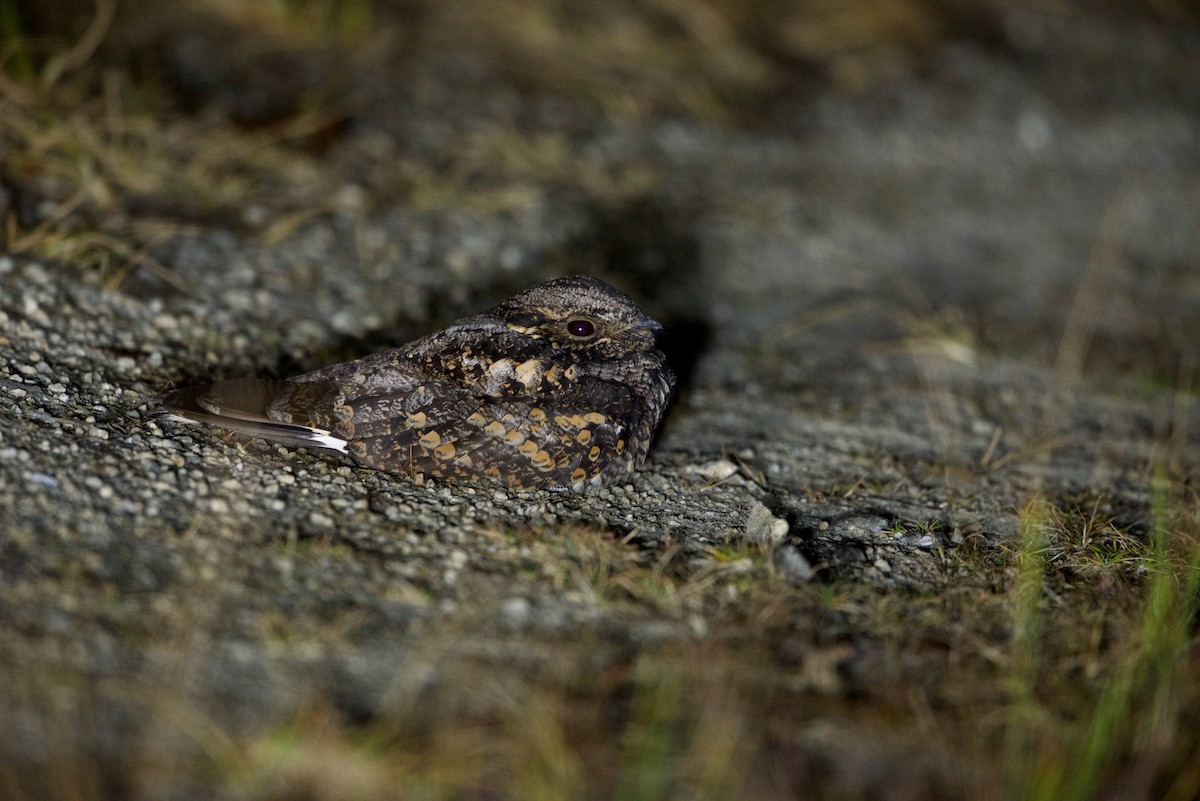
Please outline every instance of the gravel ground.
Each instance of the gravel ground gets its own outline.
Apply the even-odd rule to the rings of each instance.
[[[965,541],[995,547],[1017,537],[1019,509],[1034,495],[1096,508],[1134,530],[1149,520],[1150,465],[1163,459],[1194,478],[1200,457],[1194,396],[1160,389],[1164,380],[1195,384],[1200,323],[1200,37],[1152,23],[1011,10],[1005,50],[952,40],[933,53],[919,75],[853,95],[783,98],[754,130],[673,118],[555,130],[552,104],[499,91],[484,105],[446,75],[454,56],[415,64],[402,82],[364,74],[355,130],[330,158],[344,165],[344,184],[329,189],[333,209],[306,219],[283,241],[264,243],[254,208],[250,225],[200,226],[174,235],[157,256],[190,291],[136,275],[117,289],[76,265],[0,257],[0,660],[13,685],[0,698],[8,756],[37,762],[55,748],[170,765],[196,738],[143,709],[196,709],[229,732],[259,729],[316,695],[350,714],[371,717],[406,687],[453,680],[430,666],[457,658],[519,667],[554,662],[531,645],[594,641],[637,650],[720,635],[711,607],[611,604],[588,582],[561,573],[562,550],[590,537],[628,543],[632,558],[727,574],[745,566],[716,556],[722,549],[763,548],[775,575],[792,584],[848,582],[903,593],[940,593],[969,578],[954,554]],[[580,497],[408,482],[324,457],[152,419],[153,396],[170,387],[225,375],[297,373],[423,333],[555,273],[591,271],[629,290],[672,329],[671,350],[685,380],[647,467],[630,482]],[[615,204],[589,187],[481,172],[521,198],[504,208],[422,208],[374,195],[370,169],[388,156],[453,165],[481,135],[511,136],[517,112],[538,120],[583,174],[644,175],[645,188]],[[40,683],[48,674],[84,677],[92,725],[66,738]],[[171,793],[202,796],[204,791],[175,780]]]

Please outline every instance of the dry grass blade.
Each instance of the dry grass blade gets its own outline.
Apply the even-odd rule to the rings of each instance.
[[[95,0],[95,14],[81,38],[69,49],[51,59],[44,70],[41,81],[44,90],[53,87],[66,73],[80,69],[89,62],[101,44],[111,28],[117,10],[117,0]]]

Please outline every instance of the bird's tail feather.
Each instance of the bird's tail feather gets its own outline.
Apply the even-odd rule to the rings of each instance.
[[[185,422],[219,426],[244,437],[261,438],[290,447],[320,448],[345,452],[347,445],[345,440],[318,426],[280,420],[271,414],[272,404],[281,394],[294,389],[297,385],[286,382],[249,378],[236,378],[169,392],[159,398],[157,415]]]

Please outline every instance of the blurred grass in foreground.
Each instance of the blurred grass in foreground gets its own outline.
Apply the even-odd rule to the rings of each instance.
[[[709,633],[641,646],[586,632],[559,642],[492,633],[487,654],[471,652],[482,623],[472,618],[446,622],[413,642],[387,694],[367,717],[348,717],[335,700],[310,687],[283,717],[230,729],[211,717],[197,691],[196,671],[214,642],[196,627],[151,641],[180,644],[158,677],[92,679],[72,669],[15,669],[0,701],[12,722],[0,775],[5,798],[96,798],[117,787],[120,798],[160,798],[189,786],[218,799],[605,799],[838,798],[1086,799],[1100,797],[1192,798],[1200,791],[1196,623],[1200,586],[1200,551],[1195,506],[1161,479],[1155,484],[1153,528],[1126,589],[1105,599],[1092,585],[1063,581],[1096,556],[1064,544],[1076,519],[1035,500],[1024,512],[1024,544],[1006,558],[950,553],[953,564],[977,574],[941,596],[906,596],[853,585],[791,585],[771,575],[770,560],[753,555],[738,573],[713,572],[713,565],[670,566],[597,531],[514,532],[548,570],[548,582],[595,582],[596,601],[616,613],[684,623],[702,611]],[[272,618],[274,642],[283,650],[314,640],[354,648],[355,627],[332,619],[328,631]],[[98,751],[91,732],[118,708],[129,716],[119,759]],[[997,595],[967,590],[981,579],[1009,585]]]

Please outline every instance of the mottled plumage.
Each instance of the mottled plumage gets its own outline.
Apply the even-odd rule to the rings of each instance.
[[[288,445],[338,450],[375,469],[413,476],[455,480],[492,479],[514,488],[583,489],[624,478],[642,464],[675,380],[653,338],[661,328],[628,297],[602,281],[587,277],[555,279],[521,292],[488,312],[459,320],[444,329],[401,347],[282,381],[236,379],[171,393],[162,400],[163,411],[176,418],[215,425]]]

